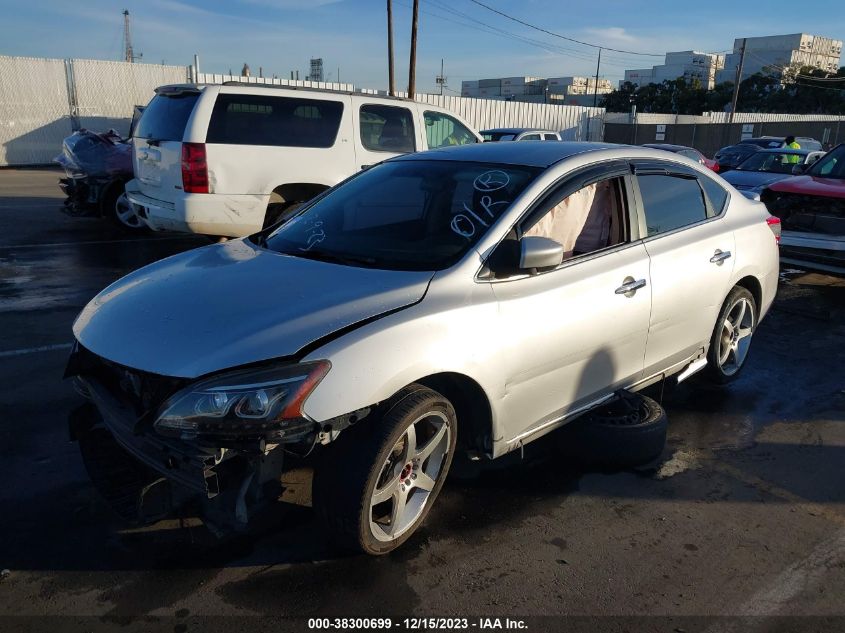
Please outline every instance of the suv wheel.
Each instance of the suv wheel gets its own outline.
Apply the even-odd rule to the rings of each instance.
[[[360,427],[348,429],[338,441],[328,447],[314,477],[314,506],[326,526],[331,540],[343,548],[377,554],[390,552],[406,541],[424,520],[444,482],[454,454],[456,442],[456,417],[451,403],[440,394],[420,385],[412,385],[398,393],[381,417],[372,423],[362,422]]]
[[[732,289],[721,309],[709,344],[707,374],[712,381],[722,385],[737,379],[745,364],[756,325],[757,307],[753,296],[747,289],[737,286]]]
[[[274,192],[270,194],[270,198],[265,215],[263,229],[287,220],[293,215],[298,208],[302,206],[303,202],[299,201],[285,201],[278,193]]]

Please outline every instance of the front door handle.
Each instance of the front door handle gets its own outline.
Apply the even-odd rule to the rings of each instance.
[[[722,251],[717,249],[713,256],[711,257],[709,261],[716,264],[721,265],[725,260],[729,259],[732,255],[730,251]]]
[[[646,286],[646,279],[635,280],[629,276],[623,284],[615,290],[615,294],[620,295],[632,296],[637,290]]]

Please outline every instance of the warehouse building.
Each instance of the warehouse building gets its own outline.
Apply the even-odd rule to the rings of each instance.
[[[612,84],[608,79],[598,79],[598,90],[595,77],[564,76],[544,79],[529,76],[492,79],[471,80],[462,82],[461,96],[466,97],[533,102],[548,102],[567,103],[596,94],[602,95],[612,92]]]
[[[745,38],[745,58],[743,66],[743,80],[758,72],[779,74],[791,67],[810,66],[834,73],[839,70],[843,41],[804,33],[795,34]],[[717,75],[717,83],[728,81],[734,82],[742,53],[743,38],[739,38],[734,41],[733,52],[727,55],[723,69]]]
[[[666,80],[672,81],[682,77],[690,84],[696,80],[706,89],[712,89],[715,85],[718,72],[725,66],[725,56],[717,53],[707,53],[691,50],[665,53],[664,64],[654,66],[650,69],[640,69],[626,70],[623,81],[632,83],[638,86],[642,86],[652,83],[661,83]]]

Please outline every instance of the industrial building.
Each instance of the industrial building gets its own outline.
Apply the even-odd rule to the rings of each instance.
[[[717,53],[707,53],[689,50],[691,51],[667,52],[663,64],[654,66],[650,69],[634,69],[625,71],[623,82],[629,82],[639,86],[666,81],[671,81],[683,77],[689,84],[696,80],[700,82],[701,86],[709,90],[715,85],[718,72],[725,66],[725,56]]]
[[[612,92],[611,81],[599,78],[596,90],[596,79],[592,77],[579,77],[575,76],[555,77],[546,79],[528,76],[462,81],[461,96],[468,97],[533,102],[548,102],[567,103],[597,94],[602,95]]]
[[[843,41],[825,37],[802,33],[795,34],[745,38],[745,59],[743,65],[743,80],[758,72],[778,74],[791,67],[796,69],[805,66],[810,66],[834,73],[839,69]],[[743,38],[739,38],[734,41],[733,52],[726,56],[724,69],[717,73],[717,83],[736,81],[736,73],[742,54]]]

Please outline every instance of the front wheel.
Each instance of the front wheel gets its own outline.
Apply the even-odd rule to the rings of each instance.
[[[710,380],[718,384],[725,384],[737,379],[748,357],[752,337],[756,327],[757,306],[753,296],[746,288],[738,286],[732,289],[723,305],[713,331],[707,356],[708,360],[707,373]]]
[[[362,421],[360,427],[348,429],[338,441],[328,448],[314,475],[314,505],[334,542],[341,547],[376,555],[390,552],[406,541],[425,519],[446,478],[455,451],[457,427],[454,409],[448,400],[438,393],[420,385],[411,385],[393,398],[385,413],[377,421]]]

